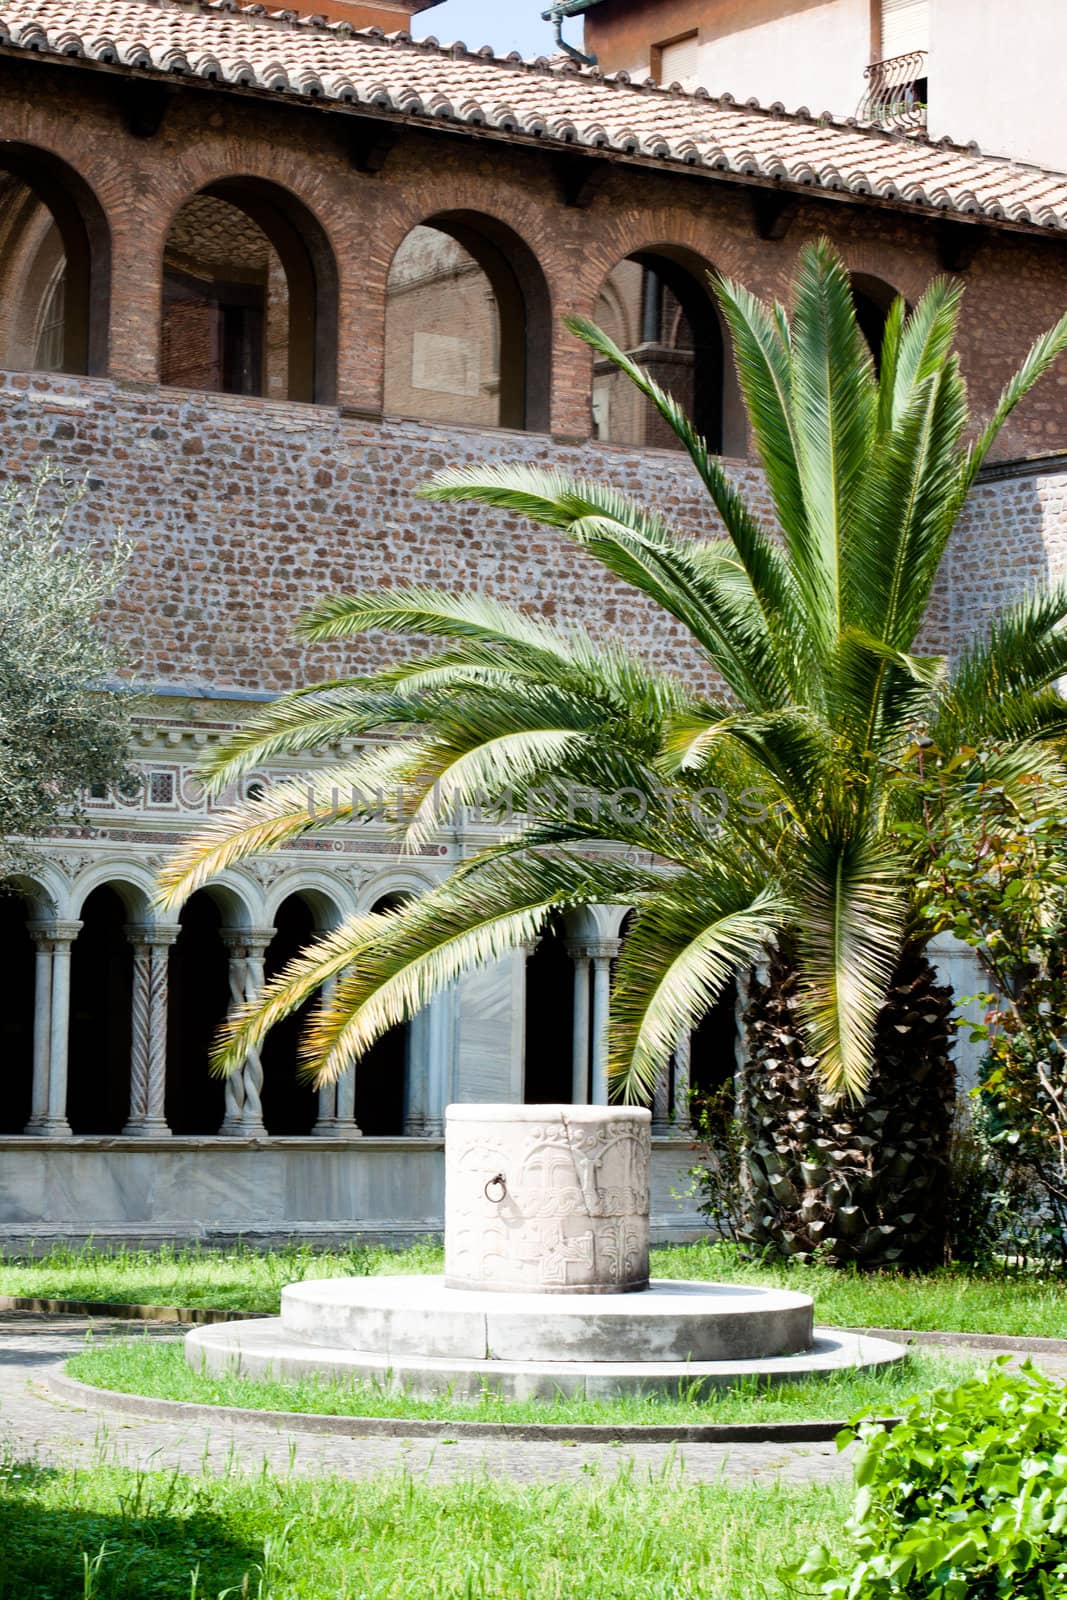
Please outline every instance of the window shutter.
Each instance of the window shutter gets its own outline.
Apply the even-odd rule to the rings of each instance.
[[[676,82],[687,88],[696,87],[698,74],[698,33],[693,34],[663,45],[659,48],[659,83],[666,87]]]
[[[888,60],[917,51],[928,52],[930,36],[929,17],[929,0],[882,0],[881,39],[881,59]]]

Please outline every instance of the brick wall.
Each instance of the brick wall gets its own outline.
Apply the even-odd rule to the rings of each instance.
[[[754,225],[750,193],[736,182],[614,165],[589,210],[565,205],[557,168],[546,154],[416,130],[405,132],[379,175],[357,171],[350,157],[351,118],[311,108],[265,105],[241,94],[180,89],[156,136],[136,139],[126,128],[113,86],[100,77],[48,65],[0,64],[0,137],[48,149],[85,178],[106,214],[112,234],[111,376],[148,383],[158,380],[161,262],[170,225],[182,204],[207,184],[240,174],[277,184],[319,220],[336,259],[339,277],[339,398],[347,406],[377,413],[383,406],[387,279],[395,253],[413,226],[443,212],[479,215],[509,230],[533,252],[545,279],[552,322],[539,335],[552,350],[551,426],[558,435],[584,439],[590,432],[591,360],[561,325],[567,312],[592,314],[613,267],[636,251],[669,248],[736,275],[763,294],[784,294],[799,246],[823,233],[839,244],[852,270],[885,280],[912,300],[941,268],[939,219],[901,214],[885,204],[804,200],[783,239],[761,239]],[[1059,316],[1067,302],[1067,246],[1061,241],[987,229],[964,278],[968,292],[962,356],[977,408],[987,407],[1033,338]],[[1001,451],[1013,457],[1064,445],[1064,370],[1060,370],[1006,433]]]

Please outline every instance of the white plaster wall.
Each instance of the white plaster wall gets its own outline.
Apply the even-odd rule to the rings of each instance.
[[[1004,155],[1060,170],[1067,170],[1067,122],[1063,86],[1064,63],[1067,58],[1067,3],[1063,0],[1028,0],[1024,6],[1005,0],[931,0],[931,30],[929,132],[934,139],[948,136],[961,143],[976,141],[985,154]]]
[[[980,965],[976,952],[950,935],[942,934],[932,943],[929,954],[942,982],[950,986],[958,1000],[988,992],[991,982]],[[984,1048],[981,1043],[972,1045],[968,1028],[958,1029],[955,1053],[959,1094],[963,1096],[976,1086]],[[980,1022],[986,1008],[979,1001],[972,1001],[968,1006],[960,1007],[956,1014],[959,1019]]]
[[[864,93],[863,73],[871,58],[871,0],[824,0],[814,4],[800,0],[763,0],[755,5],[732,0],[711,8],[700,34],[700,81],[714,93],[731,92],[740,103],[753,95],[765,105],[781,100],[788,111],[805,104],[815,116],[826,110],[843,117],[854,113]]]
[[[815,116],[826,110],[840,116],[854,114],[864,92],[863,73],[871,58],[871,0],[713,0],[704,7],[699,29],[698,83],[715,94],[730,93],[741,103],[753,96],[766,105],[781,100],[788,111],[805,104]],[[651,71],[647,48],[626,67],[634,77],[643,78]]]

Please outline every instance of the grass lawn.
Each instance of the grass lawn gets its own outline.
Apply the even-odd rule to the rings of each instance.
[[[376,1384],[313,1379],[281,1381],[215,1375],[189,1367],[181,1343],[143,1338],[95,1343],[67,1364],[71,1376],[93,1385],[156,1398],[241,1407],[350,1416],[428,1418],[450,1421],[651,1424],[817,1420],[843,1421],[868,1408],[880,1416],[897,1415],[903,1403],[919,1392],[962,1381],[985,1366],[980,1360],[964,1361],[924,1351],[914,1353],[904,1364],[881,1373],[835,1375],[769,1387],[750,1382],[705,1398],[645,1396],[610,1401],[567,1399],[507,1403],[489,1392],[476,1401],[420,1400],[390,1392]]]
[[[1067,1280],[1034,1275],[949,1269],[920,1278],[888,1273],[866,1276],[820,1267],[755,1266],[744,1263],[730,1246],[708,1242],[653,1251],[654,1276],[778,1285],[814,1295],[817,1321],[838,1326],[874,1326],[1067,1338]],[[323,1254],[298,1245],[266,1254],[240,1249],[221,1253],[200,1249],[108,1252],[56,1248],[37,1261],[0,1260],[0,1294],[217,1308],[277,1313],[281,1286],[302,1278],[390,1272],[440,1272],[441,1251],[429,1242],[401,1252],[365,1247]]]
[[[847,1485],[790,1487],[688,1484],[675,1470],[654,1477],[624,1469],[618,1476],[589,1471],[576,1482],[530,1486],[481,1476],[441,1487],[407,1475],[357,1483],[277,1477],[267,1473],[200,1478],[134,1472],[104,1465],[61,1471],[8,1462],[0,1467],[0,1600],[217,1600],[224,1594],[256,1600],[783,1600],[787,1592],[776,1573],[820,1540],[839,1546],[851,1491]]]

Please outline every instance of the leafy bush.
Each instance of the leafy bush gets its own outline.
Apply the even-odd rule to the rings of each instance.
[[[741,1174],[743,1143],[743,1133],[735,1111],[735,1086],[732,1080],[709,1095],[693,1098],[692,1116],[698,1161],[689,1171],[691,1183],[686,1197],[694,1200],[696,1208],[719,1237],[734,1242],[738,1242],[743,1226],[745,1208]]]
[[[982,1108],[965,1101],[957,1104],[949,1149],[947,1263],[991,1268],[1009,1232],[1014,1239],[1019,1201],[1011,1184],[1011,1176],[999,1158],[998,1148],[987,1138]]]
[[[854,1548],[846,1562],[821,1548],[788,1575],[793,1581],[829,1600],[1059,1600],[1067,1591],[1067,1390],[1027,1364],[1020,1372],[1009,1372],[1003,1357],[985,1375],[911,1402],[901,1423],[891,1431],[868,1421],[841,1436],[841,1447],[859,1437],[862,1447],[855,1473],[859,1491],[848,1526]]]
[[[936,771],[929,781],[928,868],[918,887],[934,929],[949,932],[974,950],[991,986],[988,993],[959,1000],[962,1006],[979,999],[986,1009],[981,1022],[961,1022],[986,1049],[976,1097],[982,1137],[992,1146],[1008,1192],[1009,1232],[1018,1236],[1017,1249],[1067,1270],[1067,1039],[1063,1036],[1067,1009],[1067,783],[1061,774],[1035,770],[1024,785],[1011,789],[991,775],[972,785],[952,811],[934,805],[940,779]],[[995,774],[996,753],[975,762]]]

